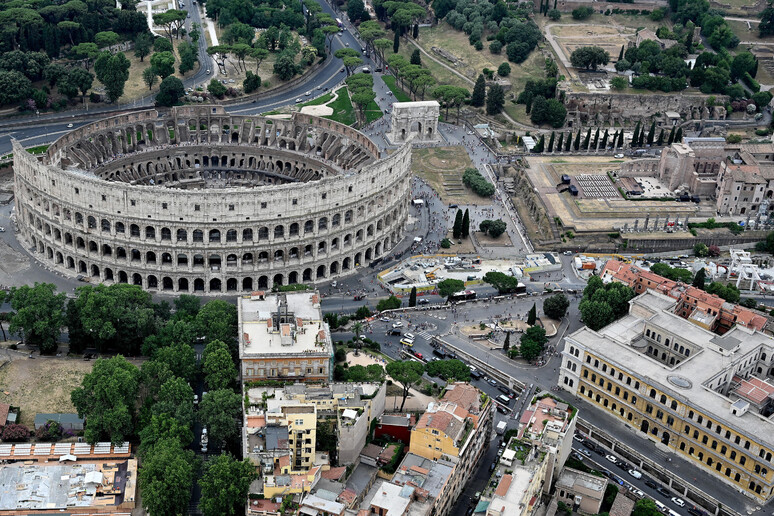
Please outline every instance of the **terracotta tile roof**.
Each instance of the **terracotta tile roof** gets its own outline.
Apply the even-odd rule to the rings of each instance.
[[[512,482],[512,475],[507,474],[502,477],[494,494],[494,496],[503,498],[505,497]]]
[[[349,488],[347,488],[339,494],[338,499],[341,503],[346,503],[344,504],[349,505],[354,502],[357,498],[357,493]]]
[[[338,481],[342,479],[346,471],[346,467],[334,467],[321,473],[321,477],[327,479],[327,480]]]
[[[752,376],[749,380],[740,379],[742,378],[735,376],[734,381],[740,382],[740,384],[735,391],[738,395],[756,404],[761,404],[767,399],[769,395],[774,394],[774,386],[766,382]]]
[[[247,416],[247,428],[262,428],[266,426],[266,420],[264,415],[259,415],[255,416]]]
[[[477,413],[479,406],[479,398],[480,394],[477,388],[467,383],[459,382],[455,382],[452,389],[447,389],[442,400],[457,404],[469,412]]]
[[[291,334],[291,325],[286,323],[280,325],[280,331],[282,336],[290,336]]]

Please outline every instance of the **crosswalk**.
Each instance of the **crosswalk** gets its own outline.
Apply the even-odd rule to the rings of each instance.
[[[418,335],[419,336],[429,341],[431,341],[433,337],[433,336],[426,331],[421,331],[423,332],[419,332]]]

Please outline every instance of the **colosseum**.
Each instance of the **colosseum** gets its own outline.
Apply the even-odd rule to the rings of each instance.
[[[155,291],[213,294],[266,289],[286,284],[319,282],[344,275],[383,256],[400,241],[409,210],[411,149],[409,143],[384,158],[376,145],[356,129],[328,120],[295,112],[291,119],[230,115],[218,106],[177,107],[169,111],[148,110],[115,116],[79,128],[59,138],[42,157],[32,156],[14,140],[15,206],[19,235],[42,262],[60,271],[105,283],[131,283]]]

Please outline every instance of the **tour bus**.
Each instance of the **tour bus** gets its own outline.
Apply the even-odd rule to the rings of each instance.
[[[466,290],[459,292],[455,293],[449,296],[448,301],[451,302],[455,302],[467,300],[471,300],[476,299],[476,292],[472,290]]]
[[[340,18],[336,18],[335,20],[339,28],[343,28],[343,24]]]

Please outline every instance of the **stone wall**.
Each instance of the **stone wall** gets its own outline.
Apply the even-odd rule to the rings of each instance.
[[[726,119],[726,110],[723,106],[729,99],[725,96],[715,96],[716,107],[708,107],[707,103],[710,96],[699,94],[687,94],[680,92],[665,94],[627,94],[572,92],[564,92],[567,111],[567,120],[573,122],[573,127],[593,125],[597,126],[618,124],[627,127],[633,127],[637,122],[650,123],[651,118],[659,114],[663,116],[666,111],[675,111],[685,120]]]

